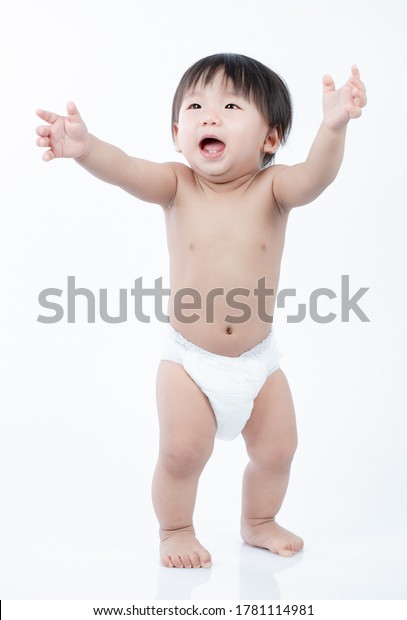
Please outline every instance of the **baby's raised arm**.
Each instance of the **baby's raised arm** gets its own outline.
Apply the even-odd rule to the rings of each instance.
[[[342,88],[336,90],[334,82],[331,76],[327,75],[323,77],[323,121],[305,162],[292,166],[282,166],[276,171],[273,181],[273,192],[278,205],[286,209],[306,204],[318,197],[335,178],[340,168],[343,159],[346,131],[349,119],[361,117],[362,109],[367,103],[366,92],[364,85],[360,78],[359,69],[354,65],[349,79]]]
[[[144,201],[156,203],[164,207],[168,206],[174,197],[177,184],[174,166],[170,163],[160,164],[137,158],[131,157],[118,148],[100,140],[88,132],[87,128],[74,103],[70,101],[67,105],[67,116],[61,116],[55,113],[43,110],[37,110],[36,114],[49,125],[37,126],[37,146],[48,148],[43,155],[44,161],[49,161],[55,158],[74,158],[78,163],[95,176],[106,182],[116,185]]]

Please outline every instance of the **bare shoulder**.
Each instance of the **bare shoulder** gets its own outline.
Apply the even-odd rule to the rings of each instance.
[[[182,180],[182,181],[186,182],[190,181],[191,183],[194,179],[194,174],[191,168],[183,163],[177,162],[168,162],[168,164],[172,169],[178,180]]]
[[[168,162],[165,164],[170,169],[175,178],[176,182],[176,188],[172,199],[169,205],[169,207],[173,205],[177,197],[193,189],[196,185],[196,181],[194,173],[190,167],[182,163],[178,162]]]
[[[280,174],[283,170],[287,169],[289,166],[282,164],[276,164],[268,167],[260,171],[257,176],[265,183],[268,183],[272,184],[275,177]]]
[[[265,203],[268,204],[280,212],[279,206],[275,198],[273,188],[275,179],[282,172],[290,166],[280,164],[276,164],[268,167],[260,171],[253,180],[252,187],[252,191],[261,193],[264,198]]]
[[[122,184],[122,187],[137,197],[144,201],[158,204],[165,209],[173,204],[176,195],[178,190],[180,180],[184,178],[188,175],[189,168],[182,163],[174,162],[154,162],[137,158],[129,158],[131,165],[131,170],[127,177],[127,182]]]
[[[191,168],[183,163],[177,162],[166,162],[159,165],[165,168],[175,177],[177,181],[190,182],[194,182],[194,174]]]

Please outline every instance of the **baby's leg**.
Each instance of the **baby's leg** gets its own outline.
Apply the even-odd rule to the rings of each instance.
[[[242,527],[242,538],[249,544],[269,549],[270,551],[289,557],[303,548],[303,540],[277,524],[275,518],[282,504],[288,484],[291,463],[297,444],[297,435],[294,408],[290,390],[284,373],[280,369],[269,376],[256,399],[251,416],[242,433],[245,441],[250,461],[245,471],[243,484]]]
[[[196,539],[193,524],[193,515],[199,478],[202,471],[213,450],[216,424],[212,409],[207,398],[185,371],[181,365],[170,361],[161,361],[157,377],[157,402],[160,426],[160,446],[159,457],[154,476],[152,490],[154,507],[160,524],[161,552],[161,561],[165,566],[178,568],[199,567],[207,568],[212,564],[209,552]]]

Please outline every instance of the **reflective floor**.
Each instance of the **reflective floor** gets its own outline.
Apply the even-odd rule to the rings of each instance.
[[[55,539],[53,548],[34,539],[24,548],[6,549],[10,561],[1,567],[0,583],[1,597],[7,599],[122,599],[130,600],[175,599],[187,600],[222,599],[240,600],[319,599],[407,599],[406,569],[407,548],[400,545],[401,536],[387,537],[386,541],[373,543],[369,537],[352,540],[320,538],[308,532],[306,549],[295,557],[288,559],[277,557],[264,550],[252,548],[240,542],[234,533],[223,533],[222,538],[206,537],[205,541],[213,552],[214,562],[212,569],[167,569],[158,565],[152,533],[141,542],[134,542],[127,548],[121,541],[114,549],[69,546]]]
[[[396,551],[398,542],[383,549],[373,547],[370,540],[348,542],[341,540],[311,540],[303,552],[290,559],[277,557],[265,551],[232,541],[224,541],[218,550],[217,559],[211,571],[183,571],[180,575],[178,571],[159,568],[157,598],[228,599],[252,600],[257,599],[403,599],[407,598],[406,567],[406,549]]]

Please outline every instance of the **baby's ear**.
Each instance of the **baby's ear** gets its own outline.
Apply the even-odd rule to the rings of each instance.
[[[278,149],[280,145],[280,139],[276,128],[271,128],[268,133],[264,142],[263,149],[264,153],[275,154]]]
[[[178,134],[178,124],[176,121],[173,125],[173,139],[175,146],[176,151],[180,153],[182,152],[180,146],[179,147]]]

